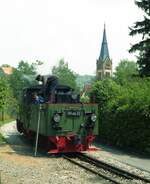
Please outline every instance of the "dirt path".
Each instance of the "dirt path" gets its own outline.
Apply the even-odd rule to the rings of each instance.
[[[2,184],[55,184],[90,184],[92,183],[97,184],[106,183],[96,176],[88,173],[84,170],[74,165],[60,157],[56,158],[57,157],[47,156],[39,152],[37,157],[33,156],[34,151],[32,147],[27,140],[16,131],[15,121],[11,123],[7,124],[0,128],[0,131],[7,141],[9,143],[7,144],[0,145],[0,170],[1,180]]]

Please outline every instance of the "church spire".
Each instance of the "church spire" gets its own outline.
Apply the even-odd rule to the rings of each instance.
[[[106,27],[104,23],[104,25],[103,38],[101,46],[101,49],[99,59],[101,59],[103,62],[106,58],[111,59],[109,57],[109,53],[107,41],[106,34]]]
[[[106,30],[105,25],[104,23],[103,39],[102,41],[100,54],[96,64],[97,68],[96,71],[96,75],[98,80],[103,80],[101,79],[107,78],[112,76],[112,61],[109,56],[108,43],[107,45]]]

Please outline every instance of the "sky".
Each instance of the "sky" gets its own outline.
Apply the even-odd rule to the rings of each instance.
[[[96,60],[99,56],[100,52],[103,33],[104,23],[106,24],[106,30],[109,52],[111,58],[113,62],[113,70],[123,58],[124,59],[135,60],[135,56],[128,53],[130,45],[138,41],[138,38],[132,38],[129,34],[129,26],[133,26],[133,23],[142,18],[142,13],[134,3],[134,0],[12,0],[0,0],[0,65],[4,64],[8,64],[14,67],[17,67],[19,61],[22,60],[27,61],[31,63],[37,60],[43,61],[45,63],[39,69],[40,73],[45,74],[49,73],[54,65],[57,65],[59,60],[62,58],[68,63],[70,69],[79,74],[87,74],[94,75],[96,70]]]

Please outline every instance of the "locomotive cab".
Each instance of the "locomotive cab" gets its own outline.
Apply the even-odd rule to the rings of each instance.
[[[71,88],[67,86],[65,86],[59,85],[55,90],[55,103],[80,103],[80,95],[75,93],[72,88]]]

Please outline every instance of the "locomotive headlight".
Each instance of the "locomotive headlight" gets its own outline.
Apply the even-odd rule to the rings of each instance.
[[[53,120],[58,123],[60,120],[60,115],[59,114],[55,114],[53,117]]]
[[[92,114],[91,117],[91,121],[94,122],[96,121],[97,117],[95,114]]]

